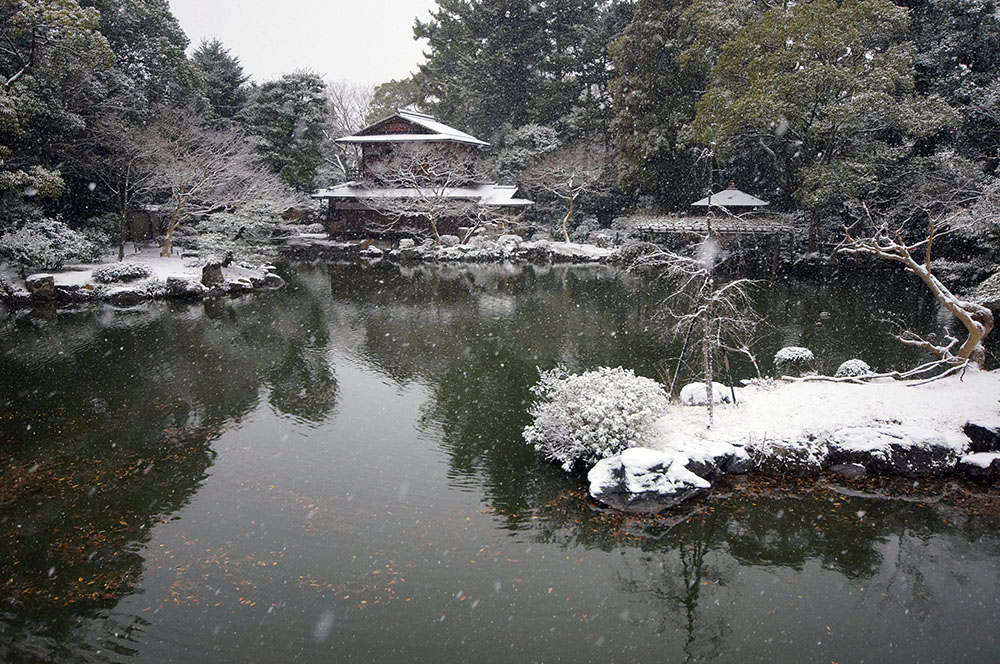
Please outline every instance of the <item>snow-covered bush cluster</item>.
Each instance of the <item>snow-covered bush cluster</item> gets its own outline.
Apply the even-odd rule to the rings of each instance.
[[[202,257],[213,253],[220,256],[232,252],[235,258],[258,262],[276,254],[276,249],[272,240],[281,218],[281,211],[275,204],[264,201],[257,201],[247,204],[235,211],[215,213],[200,221],[197,227],[197,237],[191,238],[190,243],[195,245]]]
[[[0,258],[20,268],[58,269],[67,261],[73,260],[88,261],[96,260],[100,254],[100,249],[81,234],[74,231],[60,221],[46,218],[25,223],[19,230],[4,234],[0,239]]]
[[[780,349],[776,354],[774,358],[774,363],[779,366],[790,364],[799,364],[811,362],[815,360],[814,355],[810,349],[803,347],[791,346]]]
[[[868,375],[872,373],[870,366],[862,360],[858,359],[849,359],[841,364],[835,373],[835,377],[856,377]]]
[[[642,446],[653,438],[655,421],[668,409],[668,397],[662,386],[650,379],[636,376],[633,371],[620,368],[602,368],[573,376],[560,368],[541,372],[540,380],[531,390],[538,399],[528,410],[534,421],[522,431],[525,441],[567,471],[592,465],[627,448]]]
[[[149,267],[143,264],[130,262],[124,262],[120,263],[111,263],[93,270],[92,276],[95,281],[102,283],[121,283],[149,277],[152,273]]]

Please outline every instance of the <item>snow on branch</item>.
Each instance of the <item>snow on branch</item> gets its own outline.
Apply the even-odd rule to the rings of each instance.
[[[903,344],[928,350],[949,363],[959,364],[969,359],[981,368],[984,364],[986,355],[983,341],[993,328],[994,322],[992,313],[988,308],[962,299],[953,294],[933,273],[931,267],[931,252],[934,240],[946,231],[950,217],[928,214],[929,221],[927,233],[922,240],[910,243],[905,241],[902,227],[891,231],[886,222],[876,223],[867,207],[863,205],[865,213],[864,217],[854,224],[845,227],[845,238],[837,251],[844,254],[867,255],[903,264],[906,269],[916,275],[928,288],[939,303],[958,319],[967,332],[967,337],[956,352],[952,351],[958,341],[953,341],[947,345],[937,345],[912,332],[896,336]],[[922,249],[922,255],[914,253]]]

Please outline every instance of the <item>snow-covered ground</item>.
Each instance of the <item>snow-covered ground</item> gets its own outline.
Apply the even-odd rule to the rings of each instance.
[[[659,436],[656,445],[663,449],[689,447],[694,443],[714,444],[721,443],[752,444],[767,440],[826,440],[836,430],[851,427],[899,426],[957,433],[971,420],[1000,418],[1000,372],[969,369],[964,376],[954,376],[922,385],[892,380],[862,384],[819,382],[778,382],[737,389],[737,404],[715,404],[713,428],[706,429],[707,417],[705,408],[672,404],[667,415],[658,421]]]
[[[107,254],[101,262],[90,264],[68,264],[61,269],[29,275],[27,281],[50,275],[61,296],[71,299],[112,299],[117,297],[150,298],[175,296],[196,297],[207,293],[211,290],[202,284],[203,270],[206,260],[195,257],[181,257],[180,252],[171,257],[161,257],[159,247],[150,246],[126,255],[123,262],[117,262],[117,254]],[[256,266],[235,262],[221,269],[223,281],[216,290],[227,292],[243,292],[266,286],[277,287],[283,283],[270,265]],[[99,276],[101,272],[114,271],[116,267],[136,266],[143,266],[144,277],[109,282]],[[20,297],[27,298],[29,288],[17,273],[8,266],[2,266],[1,276],[15,289]]]

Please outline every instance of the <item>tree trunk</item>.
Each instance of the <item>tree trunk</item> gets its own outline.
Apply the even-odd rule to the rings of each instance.
[[[818,209],[811,210],[808,243],[808,251],[812,253],[818,251],[818,236],[821,217]]]
[[[177,218],[175,216],[170,219],[164,239],[160,254],[161,257],[168,257],[172,256],[172,248],[173,250],[172,237],[173,233],[177,225]]]
[[[708,420],[708,424],[707,428],[711,428],[714,421],[714,404],[713,385],[714,377],[712,357],[711,324],[712,317],[710,308],[706,307],[703,313],[703,355],[704,375]]]
[[[568,232],[568,223],[574,211],[574,197],[572,191],[570,191],[569,200],[569,208],[562,222],[562,228],[565,242],[569,244],[570,240]]]

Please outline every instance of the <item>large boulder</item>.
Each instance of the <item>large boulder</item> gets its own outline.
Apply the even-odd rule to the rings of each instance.
[[[969,440],[959,433],[948,433],[910,427],[851,427],[837,430],[830,436],[827,459],[829,465],[854,463],[863,466],[870,472],[914,477],[943,474],[954,469],[960,457],[968,450]]]
[[[207,290],[204,285],[194,280],[176,276],[167,276],[165,286],[165,294],[167,297],[187,299],[193,299],[201,297]]]
[[[964,425],[963,431],[970,440],[970,451],[974,453],[993,452],[1000,452],[1000,421],[994,421],[990,422],[982,421],[970,421]]]
[[[57,299],[58,293],[55,285],[54,276],[50,274],[39,273],[29,276],[26,280],[26,287],[32,300],[37,301],[53,301]]]
[[[202,269],[202,274],[201,283],[207,288],[214,288],[223,286],[225,279],[222,271],[223,261],[216,257],[211,257],[206,262]]]
[[[710,488],[710,483],[687,469],[684,464],[686,460],[671,453],[642,448],[630,448],[617,455],[599,461],[588,473],[591,496],[610,507],[623,511],[641,513],[655,513],[674,506],[702,494]]]

